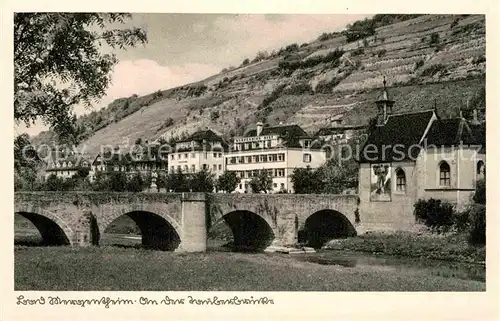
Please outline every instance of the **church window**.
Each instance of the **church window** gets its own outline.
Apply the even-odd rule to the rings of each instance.
[[[439,175],[440,181],[440,185],[443,186],[449,186],[451,185],[450,178],[450,167],[448,163],[443,161],[440,165],[439,169],[440,177]]]
[[[404,170],[400,168],[399,167],[396,171],[396,191],[403,192],[407,191],[406,190],[406,178]]]

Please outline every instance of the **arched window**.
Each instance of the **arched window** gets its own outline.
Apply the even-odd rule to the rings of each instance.
[[[484,178],[485,174],[485,166],[483,161],[481,160],[477,162],[477,166],[476,171],[478,178]]]
[[[450,186],[451,182],[450,181],[450,167],[448,163],[444,161],[440,164],[439,170],[440,174],[440,185],[443,186]]]
[[[406,178],[404,170],[400,168],[399,168],[397,169],[396,170],[396,191],[403,192],[407,191],[406,190]]]

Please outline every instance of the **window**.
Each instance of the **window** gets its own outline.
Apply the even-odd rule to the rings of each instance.
[[[178,154],[178,159],[181,159],[181,154]]]
[[[477,166],[476,171],[478,178],[481,179],[485,177],[485,166],[483,161],[481,160],[477,162]]]
[[[184,165],[184,170],[187,174],[188,170],[188,165]]]
[[[213,166],[213,171],[216,171],[217,170],[217,166],[215,163]]]
[[[281,183],[280,187],[283,191],[285,187],[284,183]]]
[[[204,159],[207,159],[207,152],[204,152]]]
[[[278,159],[279,162],[284,161],[284,153],[281,153],[277,155]]]
[[[203,168],[202,166],[203,170],[207,170],[208,168],[207,164],[203,164]]]
[[[253,156],[254,158],[254,162],[257,163],[259,162],[259,156]]]
[[[277,176],[279,177],[283,177],[284,175],[284,169],[277,169]]]
[[[311,161],[311,154],[304,154],[303,157],[303,162],[308,163],[312,162]]]
[[[273,187],[276,188],[277,188],[277,183],[273,183]]]
[[[172,154],[171,157],[172,160],[174,160],[174,154]]]
[[[188,154],[186,154],[188,153],[184,154],[184,158],[187,159],[188,158]]]
[[[217,153],[213,153],[213,158],[217,158]]]
[[[406,190],[406,179],[404,170],[400,168],[399,167],[396,171],[396,191],[403,192],[407,191]]]
[[[242,187],[242,184],[239,184],[239,188],[241,191]]]
[[[252,163],[252,156],[247,156],[247,163]]]
[[[443,161],[440,165],[439,170],[440,174],[439,179],[440,177],[440,186],[450,186],[450,167],[448,163]]]
[[[218,166],[219,171],[222,170],[222,166],[220,163]]]
[[[181,172],[181,167],[179,164],[177,167],[177,171],[180,172]]]
[[[196,167],[193,163],[191,166],[191,170],[193,174],[194,173],[196,172]]]
[[[308,148],[309,146],[310,148],[310,140],[305,140],[304,143],[304,147]]]
[[[230,163],[233,164],[237,163],[236,162],[236,157],[231,157],[230,159]]]
[[[195,153],[191,153],[191,158],[195,158]]]

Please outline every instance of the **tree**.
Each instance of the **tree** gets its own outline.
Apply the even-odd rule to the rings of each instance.
[[[268,193],[268,191],[271,191],[273,187],[273,183],[272,178],[266,170],[261,170],[257,176],[252,177],[252,178],[249,183],[253,193],[258,193],[263,192]]]
[[[234,191],[240,182],[241,181],[234,171],[226,171],[218,178],[217,183],[217,189],[220,190],[227,192],[225,193],[230,193]]]
[[[106,191],[110,190],[110,177],[104,172],[100,172],[100,171],[96,173],[96,176],[94,181],[92,185],[92,189],[96,191]]]
[[[111,29],[108,24],[123,23],[130,18],[132,14],[118,13],[15,13],[14,18],[14,118],[16,123],[24,122],[28,126],[38,120],[52,127],[57,134],[72,140],[78,139],[80,129],[76,125],[76,117],[72,112],[75,105],[82,104],[88,108],[98,99],[105,95],[110,79],[110,73],[117,60],[115,54],[99,52],[99,48],[103,45],[121,49],[147,42],[147,36],[145,30],[139,28],[121,29]]]
[[[37,153],[35,149],[31,144],[29,135],[25,133],[22,134],[17,136],[14,140],[14,166],[15,170],[19,170],[24,167],[35,167],[39,161]]]
[[[294,188],[295,193],[300,194],[322,193],[323,186],[323,182],[320,176],[319,177],[320,172],[312,170],[309,166],[306,168],[296,168],[293,172],[291,176],[291,180]]]
[[[193,174],[189,180],[189,189],[193,192],[212,192],[214,188],[214,181],[213,174],[204,169],[194,174]]]
[[[136,173],[127,183],[127,188],[126,186],[127,191],[132,192],[142,192],[146,184],[145,183],[140,173]]]
[[[89,172],[89,168],[85,167],[82,167],[77,170],[77,174],[76,175],[80,178],[84,179],[88,176]]]
[[[165,188],[167,187],[166,184],[167,183],[166,178],[166,174],[163,172],[158,172],[157,175],[156,183],[157,187],[157,189],[159,192],[161,188]]]
[[[64,180],[60,178],[58,178],[55,174],[51,174],[47,179],[45,183],[45,190],[50,191],[63,191],[64,189]]]
[[[109,189],[112,191],[119,192],[123,192],[126,190],[127,186],[127,178],[124,172],[111,172],[109,177]]]
[[[184,174],[179,170],[178,170],[174,173],[169,173],[166,178],[166,183],[167,191],[180,192],[189,192],[189,188],[188,181]]]
[[[248,65],[250,62],[251,61],[247,58],[243,60],[242,65],[243,66]]]

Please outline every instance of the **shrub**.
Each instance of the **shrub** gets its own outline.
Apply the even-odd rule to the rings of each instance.
[[[471,207],[469,214],[471,225],[468,238],[469,243],[476,245],[486,245],[486,207],[481,204],[476,204]]]
[[[438,72],[446,70],[446,68],[444,65],[440,64],[435,64],[428,67],[428,68],[423,71],[421,75],[424,76],[432,77],[433,76]]]
[[[431,34],[429,41],[429,46],[435,46],[435,45],[439,44],[440,40],[440,37],[438,33],[436,32],[435,32]]]
[[[312,93],[312,89],[310,85],[307,83],[299,83],[297,84],[291,85],[290,87],[285,90],[284,89],[284,94],[291,95],[300,95],[306,93]]]
[[[486,203],[486,183],[484,179],[480,179],[482,180],[478,180],[476,184],[476,188],[475,193],[473,197],[474,202],[480,204],[485,205]]]
[[[486,61],[486,59],[484,55],[482,55],[473,59],[473,64],[475,64],[476,65]]]
[[[247,58],[245,59],[244,59],[241,65],[244,66],[249,64],[250,62],[251,61]]]
[[[449,229],[453,224],[454,218],[453,214],[454,214],[453,206],[450,203],[439,200],[434,199],[430,199],[426,200],[419,199],[414,205],[414,214],[416,218],[417,222],[422,223],[436,231],[445,231]]]
[[[363,54],[364,54],[364,50],[363,48],[359,48],[357,49],[352,52],[352,56],[357,56]]]
[[[380,57],[378,58],[385,56],[385,55],[387,51],[384,49],[382,49],[377,52],[377,57]]]
[[[211,122],[212,121],[213,121],[219,118],[220,116],[219,112],[217,111],[212,111],[210,115]]]
[[[419,60],[415,63],[414,71],[415,70],[416,70],[420,68],[424,65],[424,61],[425,60],[421,59]]]

